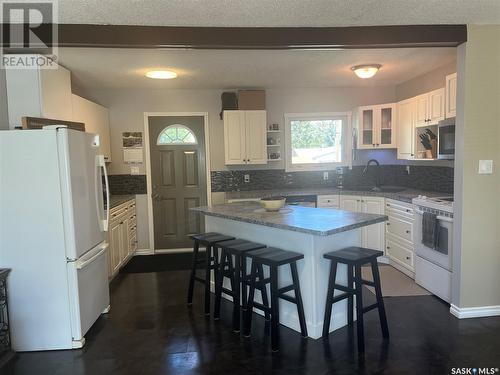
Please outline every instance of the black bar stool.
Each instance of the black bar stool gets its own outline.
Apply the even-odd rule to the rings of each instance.
[[[231,236],[228,236],[213,232],[201,234],[190,236],[194,241],[193,250],[192,266],[188,290],[188,305],[192,305],[194,286],[194,282],[197,281],[203,283],[205,287],[204,301],[205,303],[205,315],[210,315],[210,290],[211,270],[215,270],[215,278],[217,278],[217,269],[218,257],[214,248],[214,245],[218,242],[235,239]],[[198,264],[204,264],[205,268],[205,278],[203,278],[196,276],[196,269]],[[199,246],[203,244],[206,248],[205,258],[199,257]]]
[[[331,252],[324,254],[324,258],[331,260],[328,288],[323,328],[323,337],[328,337],[330,322],[333,304],[347,298],[348,300],[348,324],[353,324],[353,301],[355,295],[356,297],[357,337],[358,352],[364,352],[364,337],[363,314],[373,309],[378,308],[379,315],[382,332],[384,338],[389,338],[389,333],[384,304],[382,296],[377,258],[383,255],[383,252],[371,249],[356,247],[351,247],[340,250]],[[371,286],[375,288],[377,302],[369,306],[363,307],[362,294],[362,284]],[[348,269],[348,277],[347,286],[336,284],[337,263],[346,264]],[[361,266],[370,262],[374,281],[363,280],[361,273]],[[335,289],[345,292],[337,296],[334,296]]]
[[[265,245],[243,240],[222,241],[215,245],[221,249],[219,268],[219,274],[215,292],[215,296],[214,319],[219,319],[221,306],[222,292],[233,297],[233,331],[240,332],[241,293],[243,295],[244,310],[246,306],[246,299],[247,293],[246,288],[247,284],[246,263],[246,253],[255,250],[265,248]],[[269,306],[266,287],[260,288],[264,305]],[[223,288],[223,281],[224,277],[230,278],[231,284],[231,289]],[[263,280],[263,268],[262,265],[259,271]],[[239,286],[243,283],[243,288]],[[240,290],[243,289],[243,294]]]
[[[254,298],[255,288],[265,286],[270,282],[271,288],[271,309],[261,306],[271,314],[271,346],[273,351],[279,351],[279,297],[290,302],[296,304],[299,318],[299,322],[302,336],[307,337],[307,329],[301,294],[296,262],[304,257],[302,254],[271,247],[246,253],[252,260],[251,270],[249,282],[250,287],[244,323],[244,335],[249,337],[251,329],[252,310],[255,305]],[[281,288],[278,287],[278,267],[289,263],[291,270],[292,284]],[[259,268],[263,265],[269,266],[270,272],[270,277],[266,279],[259,278]],[[285,294],[293,289],[295,297]]]

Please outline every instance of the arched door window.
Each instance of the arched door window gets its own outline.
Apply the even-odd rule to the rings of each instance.
[[[183,125],[178,124],[174,124],[167,127],[161,131],[157,139],[157,145],[194,145],[198,143],[195,135],[190,129]]]

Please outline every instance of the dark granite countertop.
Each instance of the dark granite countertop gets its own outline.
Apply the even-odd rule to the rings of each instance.
[[[327,236],[377,223],[386,221],[388,216],[371,214],[350,212],[341,210],[316,208],[297,206],[287,206],[279,212],[267,212],[260,208],[260,204],[253,202],[243,202],[227,204],[192,208],[192,210],[201,212],[206,215],[271,227],[321,236]]]
[[[130,200],[135,199],[135,195],[110,195],[110,209],[111,209],[120,205]]]
[[[286,196],[297,195],[351,195],[374,196],[384,197],[409,203],[411,203],[412,199],[420,195],[425,195],[431,197],[444,196],[451,195],[447,193],[434,192],[407,188],[399,192],[383,192],[363,191],[348,189],[347,188],[341,189],[332,187],[330,188],[313,188],[293,189],[271,190],[236,191],[226,192],[226,199],[238,199],[257,198],[278,195]]]

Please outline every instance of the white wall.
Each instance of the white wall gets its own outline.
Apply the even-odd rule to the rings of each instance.
[[[468,41],[459,48],[459,64],[457,110],[457,156],[455,172],[455,196],[456,208],[454,242],[457,250],[454,262],[454,289],[452,303],[460,308],[495,306],[500,310],[500,213],[500,170],[500,25],[482,26],[468,25]],[[493,174],[478,175],[478,160],[493,160]]]

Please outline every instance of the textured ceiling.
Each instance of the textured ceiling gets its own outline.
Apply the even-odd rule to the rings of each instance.
[[[59,59],[62,64],[72,71],[74,81],[78,86],[86,88],[192,88],[200,89],[263,88],[351,87],[360,86],[386,86],[395,85],[456,60],[456,48],[419,48],[311,51],[289,50],[285,51],[261,50],[244,51],[238,50],[179,50],[59,48]],[[356,77],[350,69],[352,65],[375,63],[384,65],[374,78],[363,80]],[[144,77],[146,70],[163,68],[175,70],[180,76],[173,80],[154,80]]]
[[[313,26],[354,26],[420,24],[500,24],[500,0],[495,0],[59,0],[59,23],[111,24],[189,26]]]

